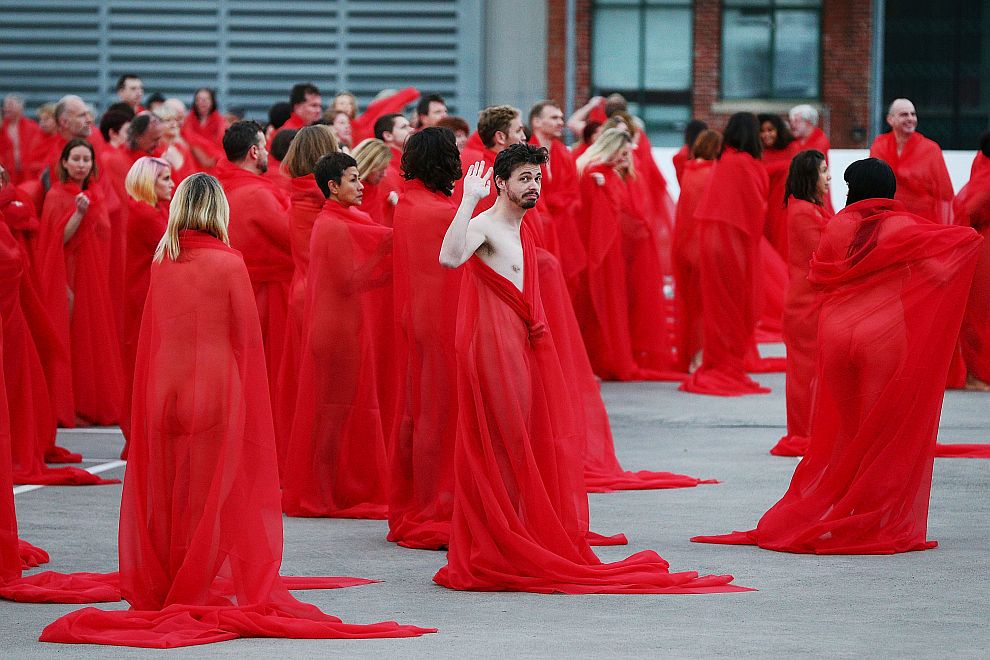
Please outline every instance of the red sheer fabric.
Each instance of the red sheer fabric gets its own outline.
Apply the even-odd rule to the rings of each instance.
[[[127,611],[104,611],[88,608],[64,616],[46,628],[40,640],[67,643],[93,643],[162,648],[206,643],[250,636],[325,638],[417,636],[430,630],[387,622],[365,626],[346,624],[289,595],[288,587],[308,586],[303,578],[285,582],[278,574],[282,556],[281,512],[265,361],[255,301],[248,273],[240,254],[214,238],[198,232],[184,232],[179,259],[153,265],[135,368],[134,419],[130,456],[122,501],[119,540],[121,593],[134,609]],[[318,586],[342,586],[336,578],[313,578]]]
[[[120,348],[108,284],[109,273],[110,225],[101,194],[93,187],[84,192],[90,200],[90,205],[75,234],[63,244],[64,229],[75,209],[75,197],[81,190],[75,183],[55,183],[46,195],[38,241],[36,269],[42,288],[42,297],[51,315],[64,349],[71,359],[71,372],[61,368],[55,375],[56,392],[60,400],[73,401],[76,416],[86,423],[112,425],[118,422],[124,387]],[[60,413],[59,423],[73,426],[76,419],[63,419]],[[59,413],[68,406],[62,404],[58,408]]]
[[[771,391],[748,377],[747,370],[753,368],[754,338],[760,245],[765,215],[768,184],[766,171],[751,155],[728,147],[717,162],[708,185],[694,214],[700,229],[700,283],[702,296],[703,362],[680,387],[681,391],[703,394],[726,396],[766,393]]]
[[[17,185],[37,175],[36,170],[31,158],[38,137],[41,133],[41,129],[36,122],[22,116],[17,119],[15,126],[11,126],[12,122],[10,118],[4,118],[0,124],[0,163],[3,163],[9,174],[11,183]],[[16,139],[11,137],[11,133],[16,134]]]
[[[673,237],[673,255],[678,307],[678,319],[680,326],[678,331],[677,368],[687,373],[692,361],[702,348],[702,303],[700,279],[700,232],[695,215],[695,211],[713,172],[714,161],[690,160],[682,164],[683,170],[679,177],[681,187],[676,212],[676,219]]]
[[[611,166],[597,165],[588,168],[581,177],[581,210],[579,225],[587,256],[587,266],[576,300],[575,307],[591,363],[597,375],[607,380],[679,380],[685,375],[673,369],[671,352],[665,325],[656,320],[663,318],[663,278],[654,228],[634,206],[633,191]],[[603,186],[595,179],[595,173],[604,178]]]
[[[229,235],[232,246],[242,252],[250,274],[260,317],[270,383],[275,383],[279,371],[287,324],[289,287],[293,273],[289,225],[290,199],[273,186],[269,180],[224,160],[216,165],[216,174],[224,188],[230,207]]]
[[[218,111],[213,111],[206,117],[205,121],[200,121],[195,112],[190,112],[184,121],[181,130],[181,135],[188,143],[199,170],[207,170],[211,168],[225,156],[222,146],[222,139],[227,127],[226,121]]]
[[[788,457],[802,455],[807,447],[815,371],[820,304],[820,294],[808,280],[809,265],[813,254],[819,244],[823,230],[828,220],[828,214],[824,207],[791,197],[787,207],[788,250],[790,281],[784,315],[784,339],[786,346],[787,373],[786,379],[787,433],[769,453]]]
[[[295,409],[299,370],[302,357],[302,336],[305,311],[310,242],[314,222],[326,199],[316,183],[313,174],[291,179],[291,202],[289,214],[289,228],[290,248],[293,264],[293,272],[289,290],[285,340],[276,387],[274,410],[277,450],[280,470],[282,474]]]
[[[794,140],[797,147],[797,151],[812,150],[820,151],[825,157],[827,163],[830,147],[830,141],[822,129],[816,126],[807,138]]]
[[[554,140],[550,146],[550,166],[543,166],[543,181],[539,206],[542,215],[553,225],[556,247],[552,249],[560,262],[570,292],[574,292],[578,289],[580,275],[586,266],[586,252],[577,227],[581,195],[578,175],[574,158],[564,144],[558,140]]]
[[[686,164],[691,160],[691,146],[684,144],[672,158],[672,161],[675,172],[675,174],[682,191],[683,191],[683,184],[682,180],[686,168]]]
[[[969,297],[963,322],[960,341],[962,349],[962,354],[969,376],[990,385],[990,166],[979,169],[974,166],[975,173],[954,201],[955,217],[957,224],[972,227],[985,238]]]
[[[352,119],[351,124],[354,145],[358,144],[364,139],[374,137],[374,124],[382,116],[395,113],[402,113],[405,107],[419,98],[420,93],[415,87],[407,87],[389,96],[376,100],[369,104],[361,115]]]
[[[954,192],[941,150],[938,144],[916,132],[910,136],[900,155],[898,155],[895,133],[889,132],[877,137],[871,147],[870,156],[883,160],[889,164],[893,170],[897,181],[896,199],[904,203],[906,210],[938,223],[947,224],[952,223],[952,204]]]
[[[982,152],[978,152],[974,158],[971,168],[970,178],[973,179],[980,173],[990,170],[990,157],[985,156]]]
[[[457,410],[450,403],[456,400],[456,365],[452,350],[461,271],[442,269],[438,260],[442,240],[456,209],[450,197],[428,190],[420,180],[406,181],[394,218],[394,308],[397,327],[396,360],[399,382],[396,417],[392,432],[389,495],[389,540],[409,548],[438,549],[448,544],[453,502],[453,465]]]
[[[311,242],[309,276],[297,401],[283,480],[282,506],[287,515],[386,519],[387,509],[387,471],[386,442],[394,414],[395,386],[393,357],[394,333],[392,318],[392,230],[376,223],[365,213],[328,199],[314,224]]]
[[[786,261],[764,236],[759,239],[759,262],[757,276],[758,287],[756,292],[757,308],[757,323],[755,337],[756,341],[765,342],[782,342],[783,315],[786,293],[788,286],[788,266]],[[784,371],[783,363],[772,366],[751,366],[750,371]],[[771,359],[767,364],[773,364]]]
[[[931,548],[938,544],[926,538],[935,441],[947,368],[956,339],[981,240],[972,229],[938,224],[906,212],[901,202],[870,198],[849,206],[829,221],[811,265],[809,280],[822,290],[816,393],[810,426],[810,445],[783,498],[762,517],[754,531],[691,539],[700,542],[751,544],[778,551],[825,554],[884,554]]]
[[[552,593],[693,593],[745,590],[730,584],[731,576],[699,576],[694,572],[669,574],[667,563],[653,551],[643,551],[617,563],[603,564],[587,544],[581,516],[587,505],[579,464],[568,449],[580,443],[579,422],[568,398],[558,394],[568,388],[540,302],[535,245],[526,231],[523,235],[525,285],[522,292],[474,255],[466,265],[457,319],[456,349],[458,376],[457,398],[459,411],[455,464],[456,476],[454,517],[447,563],[434,577],[435,582],[450,589]]]
[[[393,186],[393,181],[384,177],[377,183],[371,183],[367,181],[362,181],[364,188],[362,202],[359,209],[366,213],[377,223],[386,227],[392,227],[393,221],[394,205],[387,200],[392,192],[399,193],[398,188]]]

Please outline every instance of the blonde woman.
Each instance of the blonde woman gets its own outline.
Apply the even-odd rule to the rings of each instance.
[[[391,151],[383,141],[373,138],[362,141],[354,150],[353,155],[357,163],[360,178],[364,188],[363,200],[359,209],[369,214],[377,223],[391,227],[393,210],[398,201],[398,191],[388,184],[385,174],[393,157]]]
[[[283,547],[280,498],[262,335],[252,285],[242,256],[228,245],[229,206],[218,180],[200,172],[181,182],[172,201],[167,229],[155,253],[136,359],[131,446],[122,497],[118,544],[121,594],[133,608],[126,611],[79,610],[47,627],[41,639],[54,642],[115,644],[158,648],[206,643],[241,637],[394,637],[419,635],[430,630],[395,624],[348,625],[294,598],[279,573]],[[354,578],[291,578],[293,587],[325,588],[355,583]]]
[[[174,181],[177,185],[185,178],[198,170],[197,163],[190,148],[181,135],[182,122],[185,116],[174,107],[166,103],[153,112],[162,122],[163,130],[161,141],[162,152],[161,157],[170,164]]]

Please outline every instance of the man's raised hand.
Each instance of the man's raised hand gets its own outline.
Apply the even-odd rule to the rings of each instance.
[[[485,171],[485,162],[482,160],[470,165],[464,177],[463,184],[463,191],[464,197],[471,197],[477,200],[485,199],[489,194],[493,172],[492,167]]]

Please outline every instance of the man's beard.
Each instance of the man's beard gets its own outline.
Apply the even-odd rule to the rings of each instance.
[[[263,161],[257,161],[257,167],[260,174],[265,174],[268,170],[268,160],[266,159]]]
[[[539,196],[538,194],[534,197],[525,197],[508,193],[508,199],[521,208],[527,210],[535,207],[538,201]]]

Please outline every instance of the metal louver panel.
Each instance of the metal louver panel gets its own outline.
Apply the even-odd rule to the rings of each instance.
[[[163,3],[157,0],[4,0],[0,5],[0,93],[16,92],[25,96],[31,107],[73,92],[102,108],[115,100],[114,87],[118,75],[131,72],[143,78],[146,93],[158,92],[190,102],[193,89],[202,86],[216,87],[222,107],[242,106],[250,117],[263,118],[270,103],[286,99],[292,84],[310,80],[324,90],[325,102],[336,90],[350,90],[363,106],[381,90],[411,85],[444,95],[452,109],[472,118],[481,105],[482,2],[478,0],[338,0],[273,2],[269,0],[186,0],[181,3]]]

